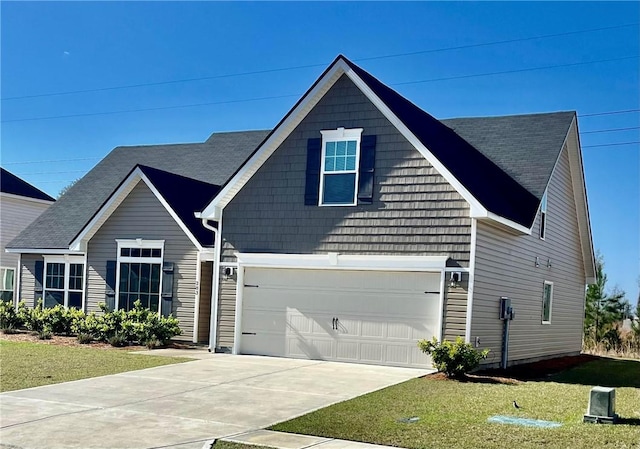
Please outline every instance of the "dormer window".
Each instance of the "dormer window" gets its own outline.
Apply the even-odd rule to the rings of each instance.
[[[541,201],[540,212],[540,239],[544,240],[546,234],[547,212],[547,193],[545,192],[543,196]]]
[[[357,204],[358,171],[360,155],[360,142],[363,128],[352,129],[338,128],[337,130],[321,131],[322,137],[322,150],[320,188],[320,205],[335,206],[351,206]]]

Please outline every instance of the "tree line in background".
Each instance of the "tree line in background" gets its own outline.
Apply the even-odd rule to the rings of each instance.
[[[623,291],[615,287],[609,294],[606,290],[607,276],[604,272],[604,261],[602,256],[598,254],[596,262],[596,283],[588,286],[586,296],[584,328],[584,350],[588,352],[601,353],[614,352],[621,355],[630,355],[640,356],[640,295],[634,309]],[[624,326],[625,320],[630,320],[630,326]]]

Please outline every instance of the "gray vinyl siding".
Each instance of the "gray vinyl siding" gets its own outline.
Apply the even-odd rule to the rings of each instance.
[[[197,341],[200,343],[208,343],[209,336],[211,309],[212,278],[213,274],[213,262],[203,262],[201,265],[200,300],[198,318],[198,336]]]
[[[1,218],[0,233],[0,267],[11,268],[15,269],[14,294],[14,298],[16,297],[18,284],[18,274],[17,270],[19,261],[19,253],[5,253],[5,246],[12,240],[48,208],[51,204],[46,204],[25,199],[0,195],[0,214]]]
[[[546,240],[539,239],[540,215],[538,214],[531,236],[513,236],[482,222],[478,222],[471,338],[480,337],[481,346],[492,349],[487,364],[500,362],[502,323],[498,318],[498,301],[501,296],[510,296],[515,313],[515,319],[511,322],[509,346],[509,362],[580,352],[581,348],[585,290],[586,281],[577,222],[576,207],[572,190],[568,155],[566,147],[561,154],[548,188],[548,206],[546,234]],[[542,324],[542,301],[544,280],[553,282],[553,296],[551,312],[551,324]],[[540,267],[535,267],[536,255],[539,259]],[[546,267],[550,258],[551,268]]]
[[[183,334],[178,339],[192,340],[193,334],[196,284],[197,249],[143,181],[139,182],[131,192],[89,241],[87,253],[88,261],[88,274],[86,307],[88,312],[99,310],[98,303],[105,302],[106,280],[106,265],[108,260],[117,260],[117,246],[116,239],[132,239],[165,240],[164,251],[164,262],[174,262],[173,306],[171,311],[179,320]]]
[[[335,252],[346,254],[414,255],[447,255],[464,266],[468,266],[470,243],[469,205],[454,189],[398,131],[344,74],[226,207],[223,214],[224,260],[233,261],[233,251],[301,254]],[[321,137],[320,131],[338,128],[364,128],[363,135],[377,135],[373,204],[347,207],[304,206],[307,139]]]
[[[29,254],[22,254],[21,261],[21,267],[20,280],[21,284],[20,289],[20,300],[25,302],[28,307],[34,307],[36,299],[34,295],[35,289],[35,265],[36,261],[43,261],[44,259],[41,255]]]
[[[235,311],[237,283],[237,275],[234,270],[233,276],[224,276],[224,268],[222,268],[220,273],[219,296],[219,302],[217,322],[217,328],[218,330],[216,347],[229,349],[233,347],[234,341],[234,333]]]

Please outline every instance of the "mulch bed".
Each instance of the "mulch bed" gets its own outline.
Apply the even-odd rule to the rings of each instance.
[[[0,340],[4,340],[18,342],[28,342],[52,345],[72,347],[88,347],[100,349],[118,349],[129,350],[146,349],[142,346],[128,346],[119,348],[115,348],[108,343],[100,342],[93,342],[86,344],[82,344],[73,336],[63,336],[55,335],[50,339],[41,340],[37,336],[28,331],[21,330],[16,333],[7,334],[3,332],[0,335]]]
[[[75,336],[64,336],[54,335],[51,339],[43,340],[39,339],[38,336],[33,334],[29,331],[24,330],[20,330],[15,333],[7,334],[0,331],[0,340],[20,342],[27,342],[72,347],[87,347],[99,349],[116,349],[128,351],[144,350],[148,349],[144,346],[138,345],[130,345],[116,348],[107,343],[101,342],[93,342],[86,344],[81,344]],[[165,348],[186,349],[194,347],[194,345],[186,342],[170,342]]]
[[[552,375],[565,371],[574,367],[597,359],[597,356],[586,354],[579,354],[581,355],[558,357],[540,361],[508,367],[507,369],[489,369],[477,371],[462,378],[456,380],[464,382],[491,383],[518,384],[527,381],[544,379]],[[443,373],[439,372],[424,377],[441,380],[448,379]]]

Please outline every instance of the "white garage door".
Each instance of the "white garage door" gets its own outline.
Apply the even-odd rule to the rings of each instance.
[[[440,306],[440,273],[326,270],[314,269],[245,268],[244,279],[240,353],[401,366],[430,367],[430,360],[415,345],[419,339],[437,336],[441,313]]]

